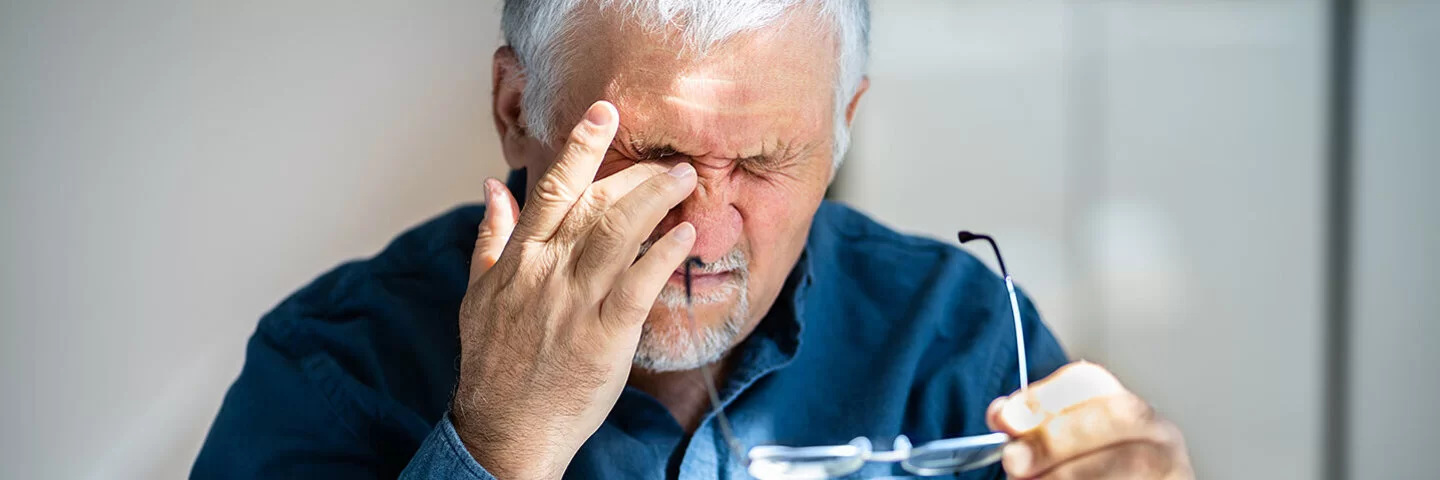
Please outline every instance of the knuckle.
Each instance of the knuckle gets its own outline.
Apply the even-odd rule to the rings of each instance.
[[[609,298],[613,308],[618,313],[629,312],[635,310],[637,305],[637,297],[632,289],[624,288],[619,288],[612,290]]]
[[[586,195],[584,195],[585,201],[587,205],[593,208],[602,208],[613,204],[617,199],[615,194],[612,188],[605,184],[596,183],[587,189]]]
[[[535,199],[545,202],[560,202],[567,198],[566,191],[567,189],[563,182],[558,179],[559,175],[551,175],[544,176],[538,183],[535,188]],[[557,174],[560,172],[552,172]]]
[[[600,143],[600,133],[596,132],[585,126],[581,125],[576,127],[571,133],[567,139],[566,147],[562,157],[582,157],[598,155],[601,151],[601,147],[596,144]]]
[[[625,288],[617,288],[611,292],[607,301],[607,306],[609,307],[610,315],[616,320],[626,323],[631,319],[644,313],[647,309],[638,296],[633,290]]]
[[[632,214],[624,208],[612,208],[604,214],[596,226],[597,232],[602,238],[612,238],[617,239],[625,237],[632,219]]]
[[[1132,421],[1139,424],[1147,424],[1155,421],[1155,412],[1152,406],[1142,398],[1134,394],[1127,393],[1113,396],[1111,402],[1111,415]]]
[[[582,122],[574,127],[570,132],[567,138],[566,143],[572,148],[580,147],[581,148],[587,146],[590,140],[594,135],[588,127]]]

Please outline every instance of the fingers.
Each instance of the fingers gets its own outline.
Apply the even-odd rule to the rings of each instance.
[[[636,188],[652,177],[670,170],[673,166],[662,163],[654,162],[641,162],[630,166],[609,176],[594,182],[587,191],[586,200],[589,205],[598,210],[603,211],[612,206]]]
[[[556,160],[536,184],[515,230],[515,237],[524,241],[545,242],[553,235],[572,207],[590,185],[617,130],[619,117],[615,107],[608,102],[600,101],[591,105],[583,119],[572,131]]]
[[[576,265],[577,275],[602,280],[596,283],[606,283],[634,260],[641,243],[645,241],[670,209],[676,206],[693,192],[697,182],[695,168],[687,163],[678,163],[662,174],[653,175],[618,201],[601,216],[585,240]]]
[[[484,218],[479,226],[474,250],[472,253],[469,279],[472,284],[498,261],[515,227],[519,214],[518,204],[509,189],[501,182],[493,178],[485,180],[486,202]]]
[[[987,427],[993,431],[1000,431],[997,422],[998,416],[1005,402],[1010,397],[999,397],[992,401],[992,402],[988,407],[985,415]]]
[[[595,221],[620,199],[654,176],[666,172],[671,166],[655,162],[642,162],[630,166],[609,176],[594,182],[571,210],[565,221],[557,230],[556,238],[576,238],[592,227]]]
[[[694,226],[688,222],[682,222],[653,244],[647,253],[622,273],[602,305],[600,318],[603,323],[620,326],[638,325],[648,314],[660,292],[672,274],[689,256],[695,240],[696,234]]]
[[[1033,384],[1025,391],[1018,392],[1005,399],[1003,406],[991,410],[995,415],[987,419],[993,427],[1012,436],[1021,436],[1038,427],[1050,418],[1093,398],[1127,392],[1116,378],[1102,367],[1092,363],[1080,361],[1062,367],[1050,376]]]
[[[1190,477],[1187,466],[1182,465],[1183,459],[1173,457],[1164,445],[1146,442],[1129,442],[1112,445],[1048,470],[1028,475],[1010,474],[1011,478],[1021,479],[1070,480],[1114,478],[1181,479]]]
[[[1091,399],[1046,422],[1023,437],[1018,437],[1004,448],[1002,459],[1005,468],[1012,476],[1026,478],[1047,472],[1061,464],[1067,464],[1103,449],[1127,443],[1150,443],[1164,445],[1167,441],[1150,407],[1136,395],[1122,393]]]
[[[1170,423],[1160,419],[1143,399],[1125,389],[1114,375],[1098,365],[1081,361],[1065,366],[1050,376],[1031,385],[1029,389],[995,400],[986,411],[987,422],[993,429],[1007,433],[1015,439],[1003,449],[1002,463],[1007,474],[1014,478],[1088,478],[1102,468],[1105,474],[1126,478],[1156,478],[1176,472],[1184,472],[1184,442],[1178,430]]]

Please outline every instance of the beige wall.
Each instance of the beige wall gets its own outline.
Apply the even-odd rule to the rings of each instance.
[[[35,2],[0,5],[0,190],[3,194],[3,297],[0,301],[4,396],[1,412],[0,478],[182,478],[225,391],[242,362],[243,345],[259,316],[291,291],[343,260],[371,254],[401,230],[457,203],[480,199],[481,179],[501,172],[488,105],[490,57],[499,39],[495,1],[325,1],[191,2],[150,0],[121,2]]]

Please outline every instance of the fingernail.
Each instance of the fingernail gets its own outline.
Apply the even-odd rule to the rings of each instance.
[[[678,163],[667,172],[672,176],[678,178],[684,178],[693,175],[695,172],[694,168],[688,163]]]
[[[1002,453],[1002,464],[1007,472],[1013,475],[1024,475],[1030,468],[1034,457],[1033,452],[1029,445],[1022,441],[1014,441],[1004,446]]]
[[[986,410],[987,417],[998,414],[1001,410],[1009,397],[1003,397],[1003,396],[993,400]]]
[[[1023,398],[1016,398],[1008,401],[1001,407],[1000,415],[1001,419],[1007,428],[1016,432],[1026,432],[1038,426],[1043,421],[1043,415],[1037,412],[1031,410]]]
[[[484,218],[489,219],[494,206],[494,197],[493,193],[494,189],[490,183],[495,180],[486,178],[482,183],[484,190],[485,207]]]
[[[1000,408],[1005,404],[1008,399],[1009,398],[1005,396],[1001,396],[993,400],[987,410],[994,410]]]
[[[585,115],[584,119],[593,126],[600,127],[608,125],[611,121],[611,117],[610,108],[608,108],[600,102],[596,102],[590,106]]]
[[[694,226],[687,222],[680,224],[676,229],[675,236],[676,240],[684,241],[688,241],[694,238],[696,233]]]

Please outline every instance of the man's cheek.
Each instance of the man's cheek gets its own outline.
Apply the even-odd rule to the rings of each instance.
[[[776,195],[760,192],[746,199],[748,205],[742,207],[746,212],[747,222],[754,222],[757,232],[764,232],[761,236],[770,241],[785,241],[796,232],[807,229],[819,200],[812,202],[807,198],[782,195]]]
[[[803,215],[799,208],[781,203],[770,204],[763,208],[753,208],[745,216],[745,230],[755,258],[763,262],[778,261],[784,253],[798,248],[803,242],[809,223],[809,218]]]

